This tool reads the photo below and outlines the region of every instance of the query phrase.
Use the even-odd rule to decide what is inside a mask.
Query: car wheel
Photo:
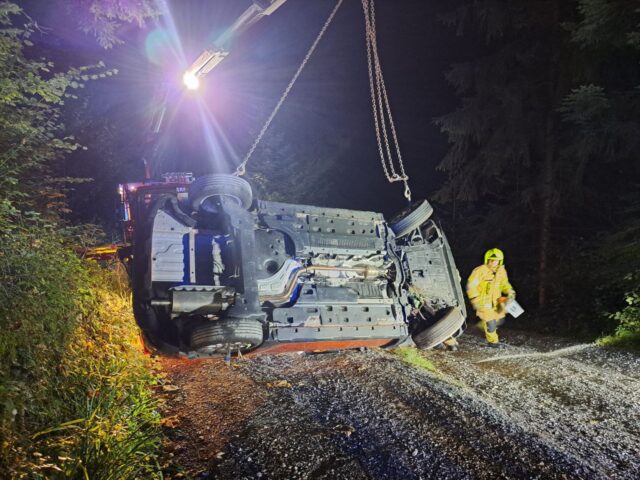
[[[409,207],[398,214],[389,222],[389,226],[398,238],[405,236],[421,226],[433,214],[433,207],[425,200],[414,203]]]
[[[201,354],[207,355],[220,354],[226,353],[230,350],[235,351],[239,349],[243,351],[249,350],[261,344],[264,336],[262,323],[256,320],[242,319],[224,319],[226,320],[211,321],[197,325],[193,328],[191,336],[191,345],[192,349]]]
[[[432,348],[447,339],[457,334],[463,326],[465,322],[465,318],[461,311],[458,307],[452,307],[445,316],[429,327],[414,334],[413,339],[417,347],[421,349],[427,349]]]
[[[230,199],[242,208],[248,209],[252,202],[252,192],[250,184],[245,180],[237,176],[225,174],[215,174],[198,177],[189,187],[188,196],[190,204],[194,211],[199,211],[203,203],[208,199],[215,196],[221,196]]]

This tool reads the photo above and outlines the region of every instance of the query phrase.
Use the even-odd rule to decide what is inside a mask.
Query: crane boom
[[[204,50],[184,73],[182,78],[186,87],[192,90],[198,89],[200,82],[200,77],[203,77],[223,61],[229,53],[223,46],[230,38],[239,36],[262,18],[271,15],[288,0],[252,0],[252,3],[214,43],[212,47]],[[155,105],[148,132],[145,150],[143,154],[144,173],[146,180],[153,177],[152,166],[157,155],[158,140],[163,130],[166,116],[168,93],[166,85],[156,89],[153,105]]]
[[[221,62],[230,53],[222,47],[230,38],[239,36],[262,18],[271,15],[288,0],[252,0],[252,5],[247,8],[236,20],[214,43],[214,47],[209,49],[205,49],[187,70],[183,78],[186,85],[190,88],[197,88],[198,82],[198,78],[207,74]]]

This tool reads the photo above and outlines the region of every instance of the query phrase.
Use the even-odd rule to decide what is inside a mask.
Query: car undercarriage
[[[466,314],[459,279],[449,245],[439,226],[431,219],[432,207],[425,201],[417,202],[388,223],[380,213],[253,200],[250,184],[238,176],[218,174],[180,182],[125,187],[133,245],[129,259],[135,316],[148,347],[165,354],[199,357],[249,352],[316,351],[375,346],[388,347],[414,342],[421,348],[430,348],[463,331]]]

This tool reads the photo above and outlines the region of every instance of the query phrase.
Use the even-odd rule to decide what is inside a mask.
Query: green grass
[[[614,334],[600,338],[597,342],[600,345],[628,349],[636,351],[640,351],[640,285],[640,272],[635,272],[634,274],[630,274],[625,278],[631,281],[636,287],[626,293],[624,297],[625,304],[624,307],[617,311],[608,315],[609,318],[615,320],[618,325]]]
[[[423,357],[419,350],[414,347],[403,347],[390,351],[395,355],[405,362],[416,367],[424,369],[432,372],[436,372],[436,369],[432,362]]]
[[[0,472],[8,472],[8,478],[147,479],[162,478],[156,458],[161,444],[160,416],[150,387],[156,383],[150,359],[143,355],[136,326],[132,317],[126,282],[118,271],[101,269],[97,264],[79,261],[56,236],[34,232],[0,241]]]
[[[634,331],[621,331],[613,335],[602,337],[597,340],[596,343],[601,346],[608,347],[621,348],[638,352],[640,352],[640,332]]]

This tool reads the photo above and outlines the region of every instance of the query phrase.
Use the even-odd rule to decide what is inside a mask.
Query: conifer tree
[[[537,251],[538,301],[542,307],[547,303],[551,266],[557,263],[569,233],[583,235],[591,233],[577,230],[594,218],[611,216],[606,198],[617,198],[614,184],[620,175],[601,176],[602,168],[620,173],[637,151],[638,134],[632,113],[637,111],[637,91],[627,86],[619,90],[620,77],[637,80],[637,59],[631,68],[632,49],[636,41],[637,14],[630,2],[599,0],[564,2],[552,0],[498,2],[488,1],[460,2],[457,9],[442,18],[461,34],[483,42],[475,59],[452,67],[446,76],[461,98],[461,107],[435,121],[449,138],[450,149],[438,167],[448,174],[449,180],[437,194],[437,199],[457,205],[455,223],[477,240],[474,249],[504,241],[522,257],[531,258]],[[484,237],[477,232],[491,233]]]

